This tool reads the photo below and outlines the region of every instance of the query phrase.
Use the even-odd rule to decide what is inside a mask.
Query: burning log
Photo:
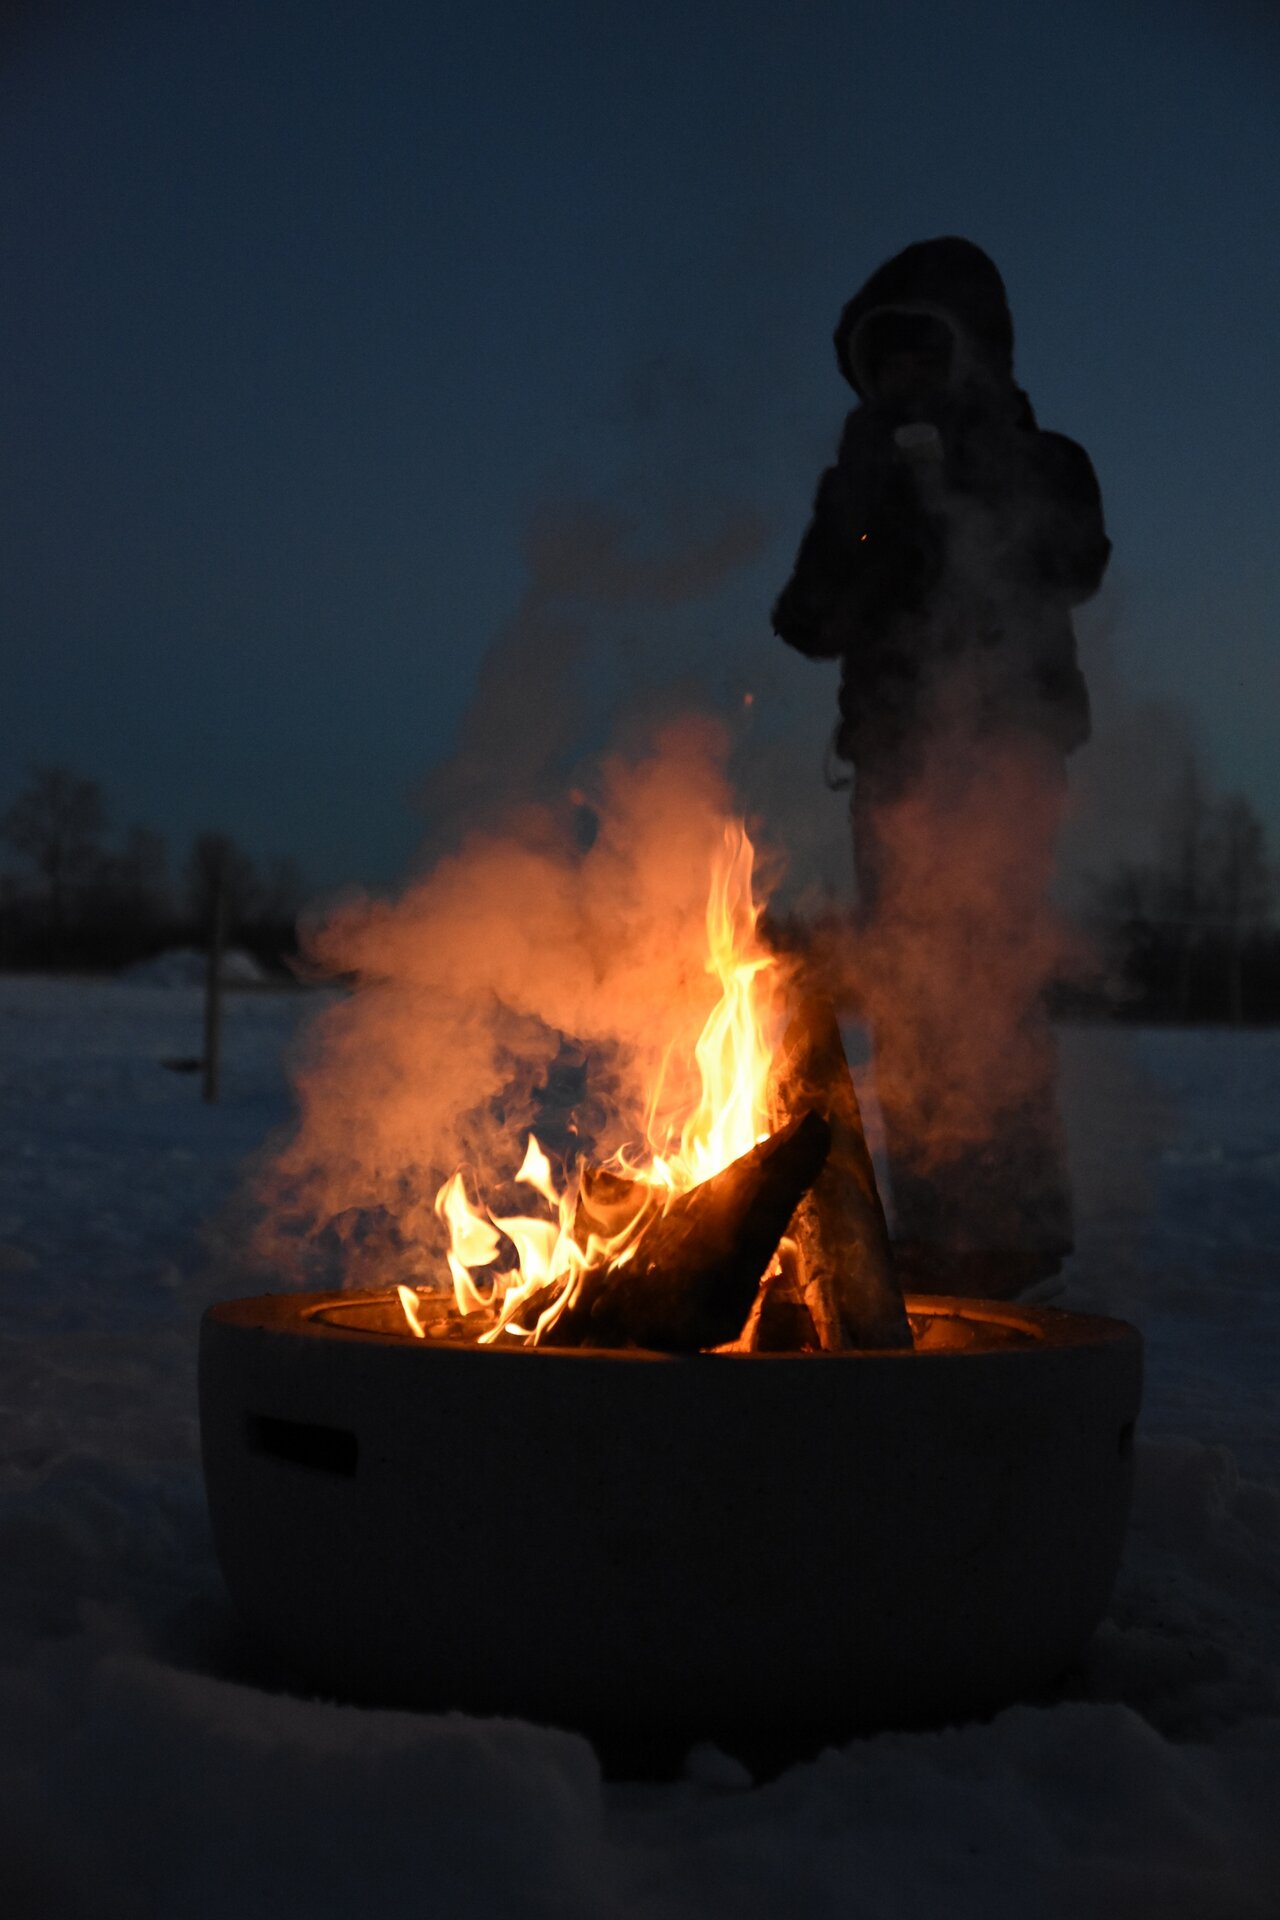
[[[787,1234],[780,1243],[776,1265],[765,1275],[737,1346],[746,1352],[813,1352],[821,1345],[810,1308],[802,1292],[798,1250],[792,1237]]]
[[[912,1337],[893,1263],[887,1228],[834,1007],[824,996],[801,989],[785,1039],[781,1066],[775,1074],[774,1107],[779,1120],[809,1109],[822,1115],[830,1125],[831,1149],[812,1187],[800,1199],[789,1232],[798,1249],[801,1289],[824,1349],[912,1347]]]
[[[587,1165],[582,1170],[573,1227],[573,1239],[586,1252],[592,1236],[602,1243],[612,1242],[621,1234],[643,1224],[642,1215],[659,1212],[664,1195],[662,1191],[643,1181],[594,1165]]]
[[[690,1353],[722,1345],[737,1338],[751,1309],[760,1280],[801,1197],[818,1175],[830,1145],[831,1128],[818,1113],[803,1111],[715,1176],[681,1194],[642,1226],[630,1259],[586,1271],[577,1297],[541,1338],[545,1346],[638,1347]],[[595,1174],[585,1197],[584,1226],[589,1226],[591,1212],[609,1204],[626,1206],[625,1181],[614,1181],[605,1189]],[[529,1304],[521,1318],[531,1325],[537,1305]]]

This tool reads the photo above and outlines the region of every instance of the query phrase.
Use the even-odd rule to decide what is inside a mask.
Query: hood
[[[859,363],[859,332],[870,317],[888,312],[924,315],[946,322],[956,341],[952,364],[952,382],[961,380],[966,372],[979,371],[1001,382],[1012,381],[1013,327],[1003,281],[993,261],[975,243],[949,235],[911,245],[879,267],[844,308],[834,336],[837,359],[844,376],[862,399],[868,398],[865,366]]]

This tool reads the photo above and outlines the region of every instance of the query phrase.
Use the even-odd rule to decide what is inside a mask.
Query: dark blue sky
[[[117,821],[146,820],[180,846],[200,826],[225,825],[259,853],[293,852],[315,882],[393,877],[420,830],[410,796],[452,743],[486,646],[515,614],[526,584],[527,529],[593,505],[629,515],[640,555],[759,516],[763,544],[686,608],[658,610],[650,656],[643,594],[621,595],[575,670],[600,682],[595,723],[606,724],[612,671],[688,671],[729,702],[749,683],[829,718],[833,684],[769,639],[767,618],[849,399],[829,350],[835,314],[869,269],[909,240],[956,230],[986,246],[1006,275],[1018,333],[1018,372],[1044,422],[1082,440],[1099,469],[1116,553],[1104,599],[1086,621],[1085,654],[1106,644],[1099,724],[1121,691],[1177,699],[1194,711],[1216,782],[1249,792],[1279,835],[1280,530],[1280,51],[1263,9],[1180,5],[901,4],[383,5],[340,0],[262,6],[169,2],[43,11],[13,36],[0,73],[1,310],[0,639],[5,655],[0,801],[15,792],[29,760],[65,761],[103,781]]]

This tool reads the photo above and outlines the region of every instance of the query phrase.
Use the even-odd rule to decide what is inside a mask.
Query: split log
[[[577,1297],[542,1338],[543,1346],[636,1347],[692,1353],[725,1344],[740,1335],[761,1278],[798,1203],[821,1169],[832,1135],[827,1122],[817,1113],[801,1112],[721,1172],[679,1196],[641,1228],[632,1257],[620,1265],[588,1270]],[[588,1199],[589,1209],[601,1199],[597,1189]]]
[[[798,1247],[802,1290],[824,1350],[910,1348],[912,1337],[895,1271],[886,1223],[834,1007],[826,997],[801,987],[795,991],[794,1013],[783,1043],[781,1063],[774,1076],[773,1103],[776,1121],[802,1111],[816,1111],[830,1123],[831,1147],[820,1174],[800,1201],[788,1232]]]
[[[816,1351],[821,1344],[810,1309],[802,1293],[800,1264],[794,1240],[788,1235],[780,1241],[777,1263],[765,1276],[736,1347],[744,1352],[796,1353]]]

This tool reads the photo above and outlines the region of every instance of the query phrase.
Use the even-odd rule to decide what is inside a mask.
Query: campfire
[[[581,1160],[558,1180],[537,1135],[531,1131],[515,1182],[543,1204],[541,1214],[504,1214],[471,1201],[463,1168],[456,1169],[435,1195],[435,1212],[447,1228],[452,1296],[397,1286],[406,1324],[418,1338],[526,1341],[534,1346],[643,1347],[663,1351],[829,1350],[910,1345],[912,1335],[894,1277],[885,1221],[835,1013],[760,936],[761,911],[752,893],[753,847],[742,823],[729,825],[709,879],[706,969],[721,987],[688,1063],[673,1063],[669,1051],[647,1099],[643,1147],[624,1146],[603,1164]],[[697,1085],[693,1100],[672,1100],[669,1083]]]
[[[1112,1586],[1127,1520],[1142,1360],[1137,1332],[1119,1322],[1043,1308],[902,1294],[836,1012],[817,975],[762,919],[749,836],[708,791],[693,755],[671,791],[669,768],[628,770],[585,850],[566,863],[544,821],[524,844],[482,842],[394,907],[362,906],[318,937],[320,959],[359,984],[332,1009],[300,1089],[300,1131],[271,1170],[267,1249],[294,1288],[211,1307],[201,1328],[200,1415],[206,1487],[218,1556],[241,1618],[301,1683],[358,1700],[529,1717],[588,1730],[619,1767],[705,1736],[740,1750],[794,1751],[849,1732],[983,1713],[1055,1682],[1098,1622]],[[536,1111],[568,1035],[609,1068],[594,1089],[586,1067],[553,1128]],[[297,1270],[297,1250],[340,1262],[319,1289]]]

